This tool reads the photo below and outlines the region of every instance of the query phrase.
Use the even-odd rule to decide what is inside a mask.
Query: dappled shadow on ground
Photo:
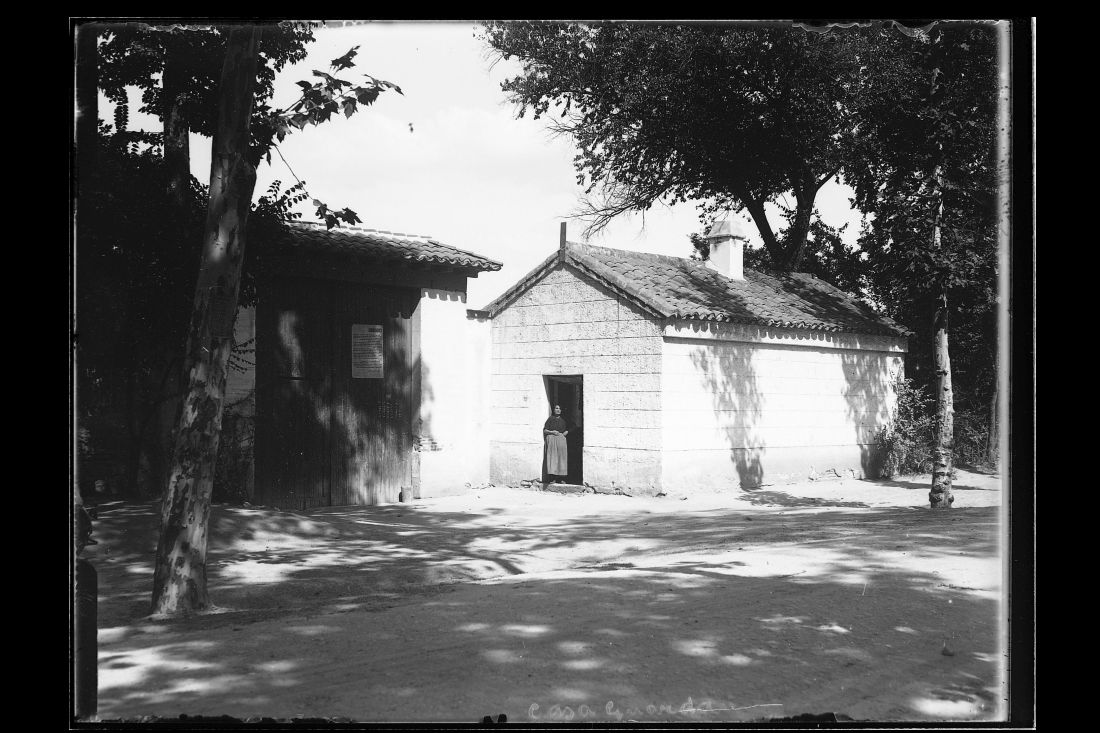
[[[187,714],[282,717],[343,715],[359,720],[478,720],[485,714],[507,713],[511,722],[572,713],[576,720],[737,720],[832,710],[860,719],[904,720],[985,717],[997,702],[999,572],[978,585],[957,573],[959,557],[996,561],[998,507],[967,508],[938,513],[910,508],[697,512],[573,517],[564,525],[509,526],[500,509],[465,515],[400,506],[325,509],[306,515],[266,515],[225,507],[215,509],[210,571],[211,597],[229,612],[160,624],[140,618],[147,610],[155,532],[155,504],[103,512],[96,528],[104,553],[93,559],[100,571],[100,707],[103,718]],[[723,711],[681,713],[687,698]],[[477,577],[497,579],[488,585],[440,584]],[[882,699],[883,682],[897,693]]]
[[[762,488],[744,491],[739,497],[754,505],[761,506],[800,507],[833,507],[856,508],[869,508],[866,503],[855,501],[846,501],[794,495],[778,490]]]
[[[901,476],[890,480],[883,479],[877,480],[876,484],[886,487],[928,492],[931,486],[931,476]],[[998,492],[1002,490],[999,484],[993,483],[988,480],[970,480],[960,477],[952,481],[952,491],[989,491]],[[991,477],[996,478],[995,474]]]

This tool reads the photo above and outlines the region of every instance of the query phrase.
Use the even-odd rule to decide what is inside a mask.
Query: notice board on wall
[[[351,340],[352,378],[361,379],[380,379],[384,377],[383,330],[383,325],[352,324]]]

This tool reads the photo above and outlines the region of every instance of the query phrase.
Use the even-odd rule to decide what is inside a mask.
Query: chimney
[[[723,220],[714,224],[705,238],[710,246],[710,255],[705,264],[709,268],[731,279],[738,280],[744,280],[743,265],[743,254],[744,244],[747,240],[739,221]]]

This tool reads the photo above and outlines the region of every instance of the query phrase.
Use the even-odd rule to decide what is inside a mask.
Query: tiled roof
[[[776,274],[744,270],[744,280],[730,279],[691,259],[628,251],[577,243],[567,243],[513,287],[484,309],[494,316],[552,268],[560,264],[571,266],[591,276],[653,314],[661,317],[757,324],[778,327],[905,336],[910,332],[890,319],[877,314],[842,291],[808,273]]]
[[[323,225],[294,222],[289,224],[289,233],[272,244],[287,251],[317,251],[371,258],[386,261],[402,261],[451,266],[479,271],[493,271],[501,269],[501,263],[482,256],[446,245],[426,236],[355,227],[342,226],[327,231]]]

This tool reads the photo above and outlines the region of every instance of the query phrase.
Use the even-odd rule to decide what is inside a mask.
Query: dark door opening
[[[583,483],[583,448],[584,444],[583,425],[583,375],[545,375],[544,380],[548,402],[547,415],[551,416],[554,405],[559,405],[562,410],[562,417],[570,427],[566,438],[568,454],[568,469],[567,482],[579,485]],[[542,481],[547,481],[545,446],[542,467]]]

